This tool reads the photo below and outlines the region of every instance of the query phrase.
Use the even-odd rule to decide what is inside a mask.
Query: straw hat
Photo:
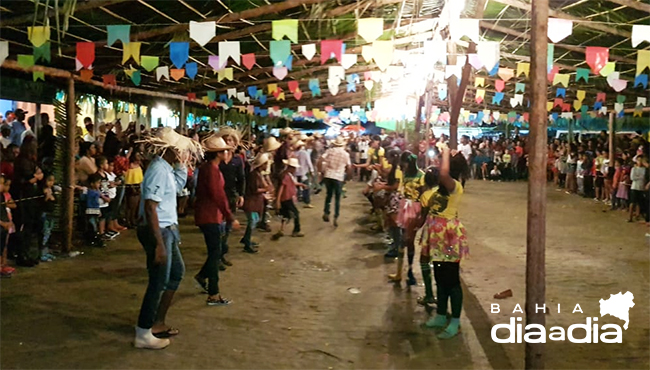
[[[268,163],[270,160],[268,153],[261,153],[256,156],[251,165],[253,169],[260,167]]]
[[[278,149],[283,145],[279,143],[275,137],[272,136],[266,139],[265,139],[263,147],[264,152],[270,152]]]
[[[299,140],[292,144],[294,147],[298,147],[305,146],[305,142],[301,140]]]
[[[202,158],[203,152],[203,148],[201,144],[187,137],[181,135],[176,132],[170,127],[163,127],[165,128],[158,129],[145,139],[138,141],[140,143],[145,143],[151,149],[154,154],[163,155],[166,150],[170,148],[176,149],[179,153],[181,158],[186,158],[186,160]]]
[[[242,134],[238,129],[233,128],[229,126],[223,126],[218,128],[218,133],[217,131],[216,136],[223,138],[223,137],[228,136],[232,137],[235,142],[235,146],[239,145],[241,140]]]
[[[340,136],[336,138],[332,143],[333,146],[337,146],[338,147],[346,145],[346,140],[342,137]]]
[[[291,128],[287,127],[286,127],[280,130],[280,132],[281,135],[288,135],[293,133],[293,130]]]
[[[313,140],[315,138],[312,136],[307,136],[306,134],[302,134],[300,137],[300,140],[306,142]]]
[[[227,145],[222,137],[216,135],[212,135],[204,140],[203,144],[205,152],[217,152],[229,150],[233,149],[232,147]]]
[[[323,137],[323,135],[319,133],[314,133],[313,136],[314,138],[319,139]]]
[[[288,166],[296,168],[300,168],[302,166],[300,166],[297,158],[291,158],[287,160],[283,160],[283,163]]]

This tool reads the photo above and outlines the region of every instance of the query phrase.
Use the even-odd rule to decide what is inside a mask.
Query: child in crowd
[[[104,247],[104,244],[100,236],[100,221],[102,212],[101,209],[101,201],[106,203],[111,200],[101,192],[100,188],[102,180],[102,176],[98,172],[91,175],[88,180],[89,186],[86,193],[86,213],[88,228],[87,237],[88,241],[91,246]]]
[[[124,180],[126,187],[125,191],[126,197],[126,224],[128,227],[135,228],[138,223],[138,212],[141,192],[140,185],[143,180],[143,173],[141,165],[141,156],[137,152],[133,152],[130,157],[129,162],[129,167],[125,173]]]
[[[42,188],[43,197],[42,210],[42,235],[41,256],[40,258],[42,262],[48,262],[57,259],[50,253],[49,246],[49,242],[54,225],[54,209],[56,200],[53,189],[55,181],[55,176],[51,174],[45,177]]]
[[[1,252],[0,276],[5,277],[11,277],[15,270],[15,269],[7,265],[7,248],[9,237],[9,233],[16,228],[15,227],[11,219],[10,209],[7,206],[7,201],[4,197],[1,199],[4,204],[0,205],[0,254]],[[0,175],[0,193],[5,194],[9,194],[5,190],[5,180],[4,176]]]
[[[17,209],[17,204],[13,200],[11,193],[11,187],[12,181],[4,176],[4,185],[2,193],[2,197],[0,201],[4,202],[4,206],[8,214],[8,218],[12,223],[12,228],[8,230],[7,241],[7,246],[5,254],[8,254],[12,256],[16,256],[16,246],[20,241],[15,240],[17,235],[15,226],[13,223],[13,210]]]
[[[110,236],[118,236],[125,228],[118,223],[119,210],[118,206],[119,200],[117,197],[117,186],[121,186],[121,181],[118,180],[114,172],[114,164],[111,160],[107,166],[106,174],[109,184],[107,194],[110,200],[107,211],[106,222],[107,234]]]
[[[490,172],[490,180],[493,181],[500,181],[501,179],[501,172],[496,164],[495,164]]]
[[[582,153],[579,156],[577,163],[577,170],[576,174],[577,186],[577,191],[579,195],[583,195],[584,197],[585,191],[584,182],[584,178],[587,171],[583,168],[583,166],[586,160],[586,154]]]
[[[624,162],[621,158],[621,179],[619,183],[617,193],[616,195],[619,202],[619,207],[626,210],[628,206],[628,196],[630,184],[629,171],[627,167],[623,166]]]
[[[264,179],[262,172],[268,166],[270,159],[265,153],[261,153],[255,159],[251,165],[251,169],[246,180],[246,186],[243,209],[246,213],[247,219],[247,226],[244,236],[241,241],[244,246],[244,252],[251,253],[257,253],[257,248],[259,245],[251,240],[253,231],[256,227],[262,216],[265,211],[265,201],[264,194],[270,189]]]
[[[97,173],[101,178],[100,187],[100,191],[102,195],[99,202],[100,206],[99,227],[99,235],[104,239],[111,239],[117,235],[115,233],[106,233],[106,222],[109,211],[110,198],[109,197],[110,182],[107,175],[108,165],[107,157],[99,156],[96,160],[98,170]]]
[[[631,170],[630,176],[631,182],[631,187],[629,207],[629,217],[628,222],[633,222],[635,218],[639,218],[641,210],[645,208],[645,186],[646,168],[643,164],[644,157],[638,154],[635,158],[635,165]]]
[[[292,237],[304,237],[304,234],[301,233],[299,213],[295,205],[297,193],[297,187],[303,188],[307,185],[297,182],[293,175],[296,169],[300,166],[296,158],[291,158],[287,160],[283,160],[284,164],[287,166],[281,177],[282,178],[276,199],[276,208],[282,217],[280,231],[273,236],[273,240],[277,240],[284,235],[283,232],[284,226],[292,217],[294,221],[294,228],[292,233]]]

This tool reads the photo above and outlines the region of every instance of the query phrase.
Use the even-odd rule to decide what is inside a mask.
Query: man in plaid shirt
[[[346,173],[350,169],[351,163],[349,154],[344,150],[345,141],[342,137],[338,137],[332,144],[332,147],[323,154],[319,163],[319,168],[324,178],[323,182],[326,186],[327,192],[324,209],[323,220],[328,223],[330,219],[330,207],[332,195],[335,195],[335,203],[334,226],[338,226],[337,220],[340,213],[340,200]]]

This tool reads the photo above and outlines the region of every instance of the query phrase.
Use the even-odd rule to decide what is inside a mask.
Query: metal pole
[[[614,167],[615,149],[615,137],[614,116],[614,112],[610,112],[609,115],[609,143],[608,147],[609,155],[609,166]]]
[[[531,60],[531,92],[530,141],[532,145],[529,156],[530,174],[528,185],[527,244],[526,267],[526,325],[531,324],[545,325],[545,280],[546,188],[547,132],[546,102],[547,98],[547,63],[546,59],[549,0],[534,0],[532,4],[532,17],[530,50]],[[527,343],[525,347],[525,369],[544,369],[544,343]]]
[[[66,127],[66,140],[65,173],[63,193],[64,199],[63,225],[64,233],[64,238],[63,251],[68,253],[72,248],[72,241],[74,222],[74,196],[75,174],[75,159],[76,133],[76,105],[74,79],[69,77],[68,81],[67,104],[66,116],[67,120]]]

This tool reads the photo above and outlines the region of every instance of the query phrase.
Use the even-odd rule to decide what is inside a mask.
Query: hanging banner
[[[343,54],[342,57],[341,63],[345,70],[351,67],[355,64],[357,63],[357,54]]]
[[[632,47],[636,48],[642,41],[650,42],[650,25],[642,25],[638,24],[632,26],[632,30],[631,37]]]
[[[33,46],[33,53],[35,60],[35,62],[37,62],[41,59],[42,59],[48,62],[51,62],[51,42],[47,42],[45,43],[39,47]]]
[[[285,67],[273,67],[273,75],[280,80],[282,80],[287,76],[288,72],[287,68]]]
[[[604,77],[606,77],[610,74],[615,71],[616,63],[614,62],[608,62],[599,72],[600,75]]]
[[[304,55],[307,60],[312,60],[316,53],[316,44],[306,44],[301,46],[303,57]]]
[[[637,64],[635,77],[641,74],[646,68],[650,68],[650,50],[638,50],[637,55]]]
[[[387,41],[374,41],[372,46],[373,52],[373,58],[375,62],[381,71],[385,71],[391,63],[393,58],[394,50],[394,45],[392,39]]]
[[[198,68],[197,63],[193,62],[191,63],[186,63],[185,68],[185,72],[188,77],[193,80],[195,80],[194,79],[198,72]]]
[[[321,40],[321,64],[324,64],[332,57],[336,58],[339,63],[341,63],[342,53],[343,44],[341,40]],[[391,57],[392,60],[392,54]]]
[[[505,81],[501,80],[496,80],[495,83],[495,88],[497,92],[502,92],[504,89],[505,85]]]
[[[242,57],[242,63],[249,71],[253,68],[256,63],[256,58],[254,53],[249,53],[247,54],[243,54]]]
[[[0,65],[2,65],[9,54],[9,46],[8,41],[0,41]]]
[[[499,42],[478,42],[477,45],[477,53],[486,70],[489,71],[493,70],[494,67],[498,65],[500,58],[500,46]]]
[[[589,81],[589,76],[590,70],[585,68],[577,68],[576,71],[576,82],[579,82],[582,78],[587,84]]]
[[[173,64],[177,69],[183,67],[189,57],[189,42],[171,42],[169,47],[170,53],[170,58]]]
[[[589,66],[594,74],[598,74],[603,67],[608,63],[609,49],[605,47],[586,47],[585,50],[586,57],[586,61]]]
[[[165,66],[161,66],[156,69],[156,77],[157,81],[160,81],[161,77],[165,77],[165,78],[169,79],[169,67]]]
[[[498,72],[498,76],[502,78],[503,80],[507,82],[509,80],[513,77],[514,77],[514,70],[509,68],[499,68]]]
[[[112,46],[117,40],[121,41],[123,45],[130,43],[130,25],[107,25],[107,46]]]
[[[28,27],[28,38],[34,47],[39,47],[50,40],[50,26],[36,26],[34,27]]]
[[[288,40],[281,40],[277,41],[270,41],[270,56],[274,66],[279,67],[284,66],[288,58],[291,54],[291,42]]]
[[[234,76],[233,75],[233,68],[225,68],[218,71],[218,81],[220,82],[224,79],[229,79],[227,80],[232,81]]]
[[[170,72],[171,77],[176,81],[178,81],[185,76],[185,69],[171,69]]]
[[[197,42],[201,46],[205,46],[212,38],[216,36],[216,22],[212,21],[202,22],[189,21],[189,32],[190,38]]]
[[[564,39],[572,34],[573,22],[572,20],[563,19],[555,18],[548,18],[548,29],[547,33],[548,37],[553,43],[557,43]]]
[[[384,30],[384,22],[383,18],[363,18],[358,20],[358,35],[364,39],[366,43],[372,43],[383,34]]]
[[[129,44],[123,45],[123,53],[122,64],[124,64],[132,57],[136,64],[140,65],[140,54],[141,42],[130,42]]]
[[[227,64],[228,59],[232,58],[234,62],[238,65],[240,65],[240,41],[223,41],[218,43],[219,49],[219,53],[220,59],[222,64]]]
[[[286,19],[284,20],[276,20],[272,21],[272,38],[275,40],[281,40],[285,36],[294,43],[298,43],[298,19]]]
[[[159,65],[159,57],[155,56],[141,56],[141,65],[146,71],[151,72]]]
[[[524,62],[518,62],[517,64],[517,68],[516,77],[518,77],[522,74],[524,74],[528,79],[529,75],[530,67],[530,63]]]

